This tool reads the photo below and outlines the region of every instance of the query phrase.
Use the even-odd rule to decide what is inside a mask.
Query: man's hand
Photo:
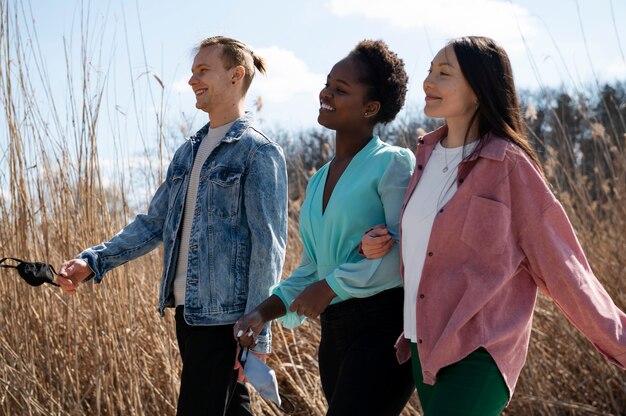
[[[303,315],[309,318],[317,318],[327,307],[336,295],[325,280],[321,280],[310,285],[297,296],[290,306],[290,311],[295,312],[299,315]]]
[[[373,259],[380,258],[387,254],[395,243],[395,241],[389,233],[385,225],[379,225],[369,230],[361,239],[361,250],[364,256],[369,259]]]
[[[64,292],[71,294],[77,293],[76,292],[78,285],[94,272],[91,269],[83,259],[75,259],[64,262],[61,266],[57,281]]]

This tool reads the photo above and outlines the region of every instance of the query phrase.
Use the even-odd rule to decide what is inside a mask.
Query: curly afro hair
[[[363,64],[359,80],[369,87],[368,99],[381,102],[381,107],[374,121],[378,123],[387,123],[393,120],[404,104],[407,91],[408,76],[405,71],[403,60],[390,50],[385,42],[381,40],[363,40],[349,53],[348,58],[354,58]]]

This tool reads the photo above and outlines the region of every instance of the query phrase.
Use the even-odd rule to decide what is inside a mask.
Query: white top
[[[404,336],[413,342],[417,342],[416,331],[416,305],[419,285],[433,223],[437,213],[452,197],[456,191],[456,178],[460,161],[475,149],[477,141],[468,145],[455,148],[444,148],[441,143],[437,143],[425,167],[419,182],[408,202],[402,218],[402,256],[404,267]]]
[[[189,242],[197,196],[200,172],[203,165],[209,156],[234,123],[234,122],[215,128],[210,128],[207,134],[200,144],[194,161],[188,184],[182,221],[182,229],[180,233],[180,240],[179,253],[174,283],[174,297],[176,306],[184,305],[189,248]]]

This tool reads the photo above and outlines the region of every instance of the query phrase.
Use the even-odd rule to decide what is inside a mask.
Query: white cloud
[[[529,11],[508,1],[496,0],[445,0],[435,1],[413,0],[330,0],[328,5],[331,11],[340,16],[360,16],[375,20],[382,20],[395,27],[403,29],[411,29],[422,28],[449,37],[468,35],[483,35],[492,37],[502,44],[509,45],[513,42],[521,44],[520,32],[526,37],[534,35],[537,31],[536,26],[532,21]]]
[[[143,168],[153,166],[157,160],[153,158],[149,158],[148,156],[133,156],[131,157],[116,158],[114,159],[108,158],[104,158],[99,160],[99,168],[107,170],[112,170],[118,168],[124,168],[122,169],[131,168],[133,169],[138,168]]]
[[[620,59],[619,61],[615,61],[609,64],[606,68],[605,72],[607,76],[611,79],[622,78],[626,77],[626,63]]]
[[[143,204],[150,200],[156,190],[155,186],[159,186],[153,182],[157,177],[159,166],[159,161],[157,157],[143,156],[135,156],[121,157],[113,159],[109,158],[105,158],[99,159],[99,166],[101,174],[102,185],[106,188],[122,186],[125,191],[133,207],[143,209]],[[165,155],[162,162],[162,172],[166,172],[169,161]]]
[[[261,96],[264,102],[269,102],[280,103],[288,100],[299,94],[303,94],[316,97],[325,82],[326,74],[320,74],[311,72],[304,61],[298,57],[291,51],[273,45],[272,47],[255,49],[255,53],[257,53],[265,59],[267,66],[267,75],[257,74],[253,82],[248,96],[254,97]]]
[[[171,88],[172,91],[178,93],[184,93],[191,92],[192,90],[188,83],[189,78],[190,77],[186,76],[172,83]]]

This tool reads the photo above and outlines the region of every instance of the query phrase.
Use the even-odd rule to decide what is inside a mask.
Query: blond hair
[[[214,36],[204,39],[195,49],[196,53],[205,48],[213,46],[221,46],[222,60],[226,68],[229,69],[239,65],[245,68],[245,75],[243,81],[243,91],[246,93],[252,81],[257,70],[265,75],[266,69],[265,60],[261,57],[257,55],[246,45],[242,42],[235,39],[222,36]]]

